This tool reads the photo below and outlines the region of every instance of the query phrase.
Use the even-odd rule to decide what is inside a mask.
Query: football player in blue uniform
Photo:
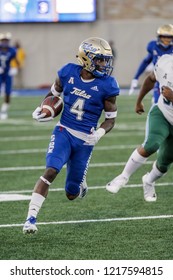
[[[36,222],[37,215],[48,193],[48,188],[66,163],[67,166],[65,187],[66,195],[69,200],[73,200],[78,197],[83,198],[86,194],[87,190],[86,177],[87,171],[94,146],[99,140],[103,136],[113,128],[117,114],[116,97],[119,93],[119,87],[117,82],[111,75],[113,68],[113,57],[111,48],[107,41],[101,38],[93,37],[83,41],[79,47],[77,58],[79,65],[70,63],[61,68],[57,73],[57,77],[54,84],[52,85],[50,93],[46,97],[50,95],[58,96],[63,92],[63,97],[64,105],[60,120],[57,124],[52,134],[46,157],[46,169],[44,173],[37,182],[34,189],[29,207],[27,218],[23,228],[23,233],[34,233],[37,231]],[[49,121],[52,117],[44,118],[45,114],[41,112],[40,105],[33,113],[33,118],[39,121]],[[103,110],[105,113],[105,118],[98,129],[98,122]]]
[[[13,80],[10,70],[10,63],[12,59],[15,59],[17,64],[19,64],[17,59],[16,56],[16,49],[12,47],[9,45],[11,37],[11,34],[9,33],[5,33],[7,34],[0,34],[0,92],[4,91],[4,102],[1,107],[0,115],[0,119],[4,119],[3,120],[8,118],[8,110],[10,102],[10,97],[12,90],[12,78]]]
[[[168,24],[162,26],[158,28],[157,33],[157,40],[150,41],[147,46],[147,50],[148,54],[147,55],[142,61],[131,83],[131,86],[129,92],[129,96],[133,93],[135,89],[138,85],[138,80],[141,75],[146,69],[151,62],[154,66],[155,65],[159,57],[160,57],[165,54],[173,54],[173,26],[172,24]],[[153,92],[153,103],[157,103],[160,93],[159,87],[159,83],[157,81],[156,83]]]

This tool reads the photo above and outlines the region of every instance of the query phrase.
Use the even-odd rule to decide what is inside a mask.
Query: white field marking
[[[32,120],[28,120],[16,119],[12,119],[10,118],[6,120],[1,120],[1,124],[12,125],[16,125],[14,126],[21,125],[33,125],[33,121]]]
[[[5,194],[0,194],[0,202],[11,201],[17,201],[30,200],[31,198],[31,196],[18,194],[11,194],[3,193]]]
[[[114,126],[114,129],[121,130],[136,130],[134,131],[138,130],[141,131],[145,131],[145,123],[140,122],[140,123],[135,122],[135,124],[130,124],[124,123],[118,124]]]
[[[22,125],[37,126],[41,127],[42,126],[49,126],[49,128],[51,124],[54,127],[56,123],[56,120],[52,120],[51,122],[47,122],[41,123],[34,120],[32,118],[27,120],[25,119],[21,120],[23,119],[14,119],[10,118],[6,120],[1,120],[1,124],[10,125],[20,126]]]
[[[0,168],[0,172],[9,171],[22,171],[35,170],[33,171],[38,170],[45,169],[45,166],[28,166],[22,167],[24,166],[20,166],[16,167],[5,167]],[[88,166],[91,168],[101,167],[114,166],[123,166],[127,163],[125,162],[113,162],[111,163],[92,163]],[[148,164],[153,164],[154,161],[148,161],[144,164],[150,165]],[[65,166],[62,168],[66,168],[66,164]]]
[[[62,221],[43,222],[38,222],[37,225],[53,225],[70,224],[88,223],[106,222],[124,221],[146,220],[157,219],[168,219],[173,218],[173,215],[161,215],[159,216],[149,216],[131,217],[113,218],[95,219],[82,220],[78,220]],[[19,227],[21,227],[25,224],[2,224],[4,225],[0,225],[0,228]]]
[[[42,123],[32,120],[24,120],[8,119],[3,121],[2,120],[2,124],[6,124],[11,125],[13,126],[11,127],[6,126],[1,128],[3,132],[4,131],[16,131],[16,126],[22,126],[17,128],[18,129],[24,131],[30,129],[36,128],[43,129],[47,129],[51,127],[52,126],[53,128],[56,124],[56,122],[46,122]],[[124,122],[125,123],[115,124],[115,125],[113,128],[113,129],[124,130],[134,129],[135,131],[138,130],[144,130],[145,128],[145,122],[139,122],[133,121],[135,122],[131,122],[128,126],[128,124]]]
[[[17,154],[24,154],[37,153],[41,153],[46,152],[46,149],[23,149],[19,150],[14,150],[0,151],[0,155]],[[94,151],[102,151],[106,150],[123,149],[132,149],[137,147],[139,145],[137,144],[133,145],[120,145],[100,146],[96,146],[94,149]]]
[[[51,137],[49,136],[21,136],[17,137],[2,137],[0,138],[0,142],[9,142],[14,141],[12,142],[17,141],[34,141],[47,140]]]
[[[15,128],[17,127],[15,126],[9,127],[3,126],[5,127],[1,127],[1,131],[5,132],[8,131],[16,131],[17,129],[18,133],[20,131],[25,131],[38,130],[38,125],[33,125],[27,126],[29,125],[25,126],[27,125],[23,126],[23,125],[20,127]],[[39,129],[39,131],[44,130],[50,130],[51,127],[49,126],[40,126]]]
[[[16,125],[17,127],[17,131],[29,131],[34,129],[45,130],[49,130],[55,127],[55,123],[40,123],[35,121],[15,120],[11,119],[11,121],[2,121],[1,124],[2,124],[6,124],[4,126],[2,125],[1,127],[1,131],[16,131]],[[129,124],[129,127],[126,123],[117,124],[114,126],[112,131],[115,130],[128,130],[130,129],[128,128],[141,131],[143,126],[143,131],[145,127],[145,123],[138,123],[134,122],[136,123],[136,127],[134,124]],[[13,125],[11,126],[5,126],[7,125]],[[133,119],[131,116],[130,119]],[[129,116],[128,117],[129,119]]]
[[[145,132],[143,131],[136,131],[138,132],[131,131],[127,132],[127,131],[122,132],[124,131],[118,131],[118,130],[115,132],[111,132],[105,135],[104,137],[112,138],[113,137],[115,138],[125,136],[129,137],[127,136],[134,136],[136,139],[136,136],[144,136]]]
[[[6,155],[15,154],[13,155],[18,154],[24,154],[37,153],[41,153],[46,152],[46,149],[22,149],[20,150],[14,150],[0,151],[0,155]]]
[[[50,135],[34,136],[34,135],[32,136],[22,136],[4,137],[0,137],[0,142],[23,141],[33,141],[48,140],[50,139]],[[112,133],[106,134],[105,138],[114,138],[126,136],[144,136],[144,133],[140,132],[136,132],[134,135],[134,132],[124,132],[126,133],[119,132],[117,131],[116,133]]]
[[[33,189],[29,189],[31,190],[22,190],[6,191],[2,191],[1,190],[0,195],[3,194],[16,194],[16,193],[18,194],[23,193],[21,194],[28,193],[32,193],[33,191]],[[142,186],[142,184],[129,184],[127,185],[126,185],[122,188],[141,188]],[[164,182],[162,183],[156,183],[155,187],[160,186],[172,186],[173,184],[173,182]],[[105,189],[105,186],[89,186],[88,189],[91,190],[101,189]],[[51,188],[50,187],[49,192],[55,192],[64,191],[64,188]]]

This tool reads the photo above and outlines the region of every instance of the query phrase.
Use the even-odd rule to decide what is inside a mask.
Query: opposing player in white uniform
[[[153,165],[152,171],[144,175],[142,179],[143,183],[144,199],[149,202],[156,201],[157,199],[155,188],[155,181],[166,173],[173,161],[173,55],[163,55],[156,64],[154,70],[145,80],[141,88],[136,104],[136,113],[141,114],[144,112],[144,107],[142,101],[145,95],[154,87],[154,83],[158,81],[160,85],[160,91],[161,93],[157,104],[152,107],[148,115],[146,126],[146,135],[144,143],[132,153],[121,174],[113,179],[106,187],[107,190],[112,193],[117,193],[121,187],[127,184],[128,181],[131,176],[141,165],[145,163],[149,156],[158,151],[157,160]]]
[[[78,197],[84,197],[87,191],[86,176],[94,145],[98,142],[101,137],[112,129],[114,125],[117,112],[116,101],[116,96],[119,95],[119,87],[116,80],[111,76],[112,70],[113,57],[111,48],[106,40],[95,37],[87,39],[81,43],[78,53],[77,58],[80,65],[69,63],[61,68],[58,73],[55,83],[51,86],[51,92],[47,95],[53,95],[57,96],[63,93],[64,108],[61,117],[52,134],[46,157],[46,169],[44,173],[40,178],[36,184],[32,196],[26,222],[23,229],[23,233],[33,233],[37,231],[36,222],[37,215],[48,193],[48,189],[50,185],[54,180],[65,164],[67,164],[67,173],[65,185],[66,196],[69,200],[73,200]],[[41,113],[41,109],[39,106],[33,113],[33,118],[39,121],[44,121],[46,120]],[[105,113],[105,119],[97,129],[97,126],[103,110]]]

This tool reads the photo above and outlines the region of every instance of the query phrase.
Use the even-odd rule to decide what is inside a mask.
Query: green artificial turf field
[[[15,200],[16,196],[10,201],[0,201],[0,260],[7,260],[126,260],[173,260],[173,249],[172,245],[173,239],[173,192],[172,167],[164,178],[157,181],[156,188],[158,199],[155,203],[144,202],[141,178],[151,168],[152,162],[156,159],[156,154],[151,157],[147,163],[132,176],[127,186],[115,195],[108,193],[105,188],[106,183],[111,180],[122,171],[124,165],[131,153],[144,140],[145,126],[145,121],[151,102],[151,95],[145,99],[146,112],[141,117],[134,112],[135,96],[122,96],[117,97],[118,115],[115,128],[104,137],[100,141],[96,146],[90,164],[87,179],[89,190],[86,198],[82,200],[68,201],[64,193],[65,166],[51,187],[49,194],[38,216],[38,234],[31,236],[22,235],[22,226],[26,218],[29,200]],[[48,123],[38,123],[32,119],[31,114],[43,98],[38,96],[13,97],[10,110],[10,116],[8,120],[0,122],[0,197],[8,197],[12,195],[24,195],[29,197],[36,181],[43,173],[45,162],[45,153],[53,127],[56,123],[56,119]]]

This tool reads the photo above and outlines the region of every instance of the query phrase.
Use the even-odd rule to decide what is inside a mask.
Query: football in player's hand
[[[43,118],[51,117],[53,118],[57,116],[61,113],[63,106],[63,101],[61,97],[57,96],[58,97],[54,96],[48,96],[48,97],[44,99],[41,105],[42,111],[41,109],[41,113],[46,113],[45,117]]]

